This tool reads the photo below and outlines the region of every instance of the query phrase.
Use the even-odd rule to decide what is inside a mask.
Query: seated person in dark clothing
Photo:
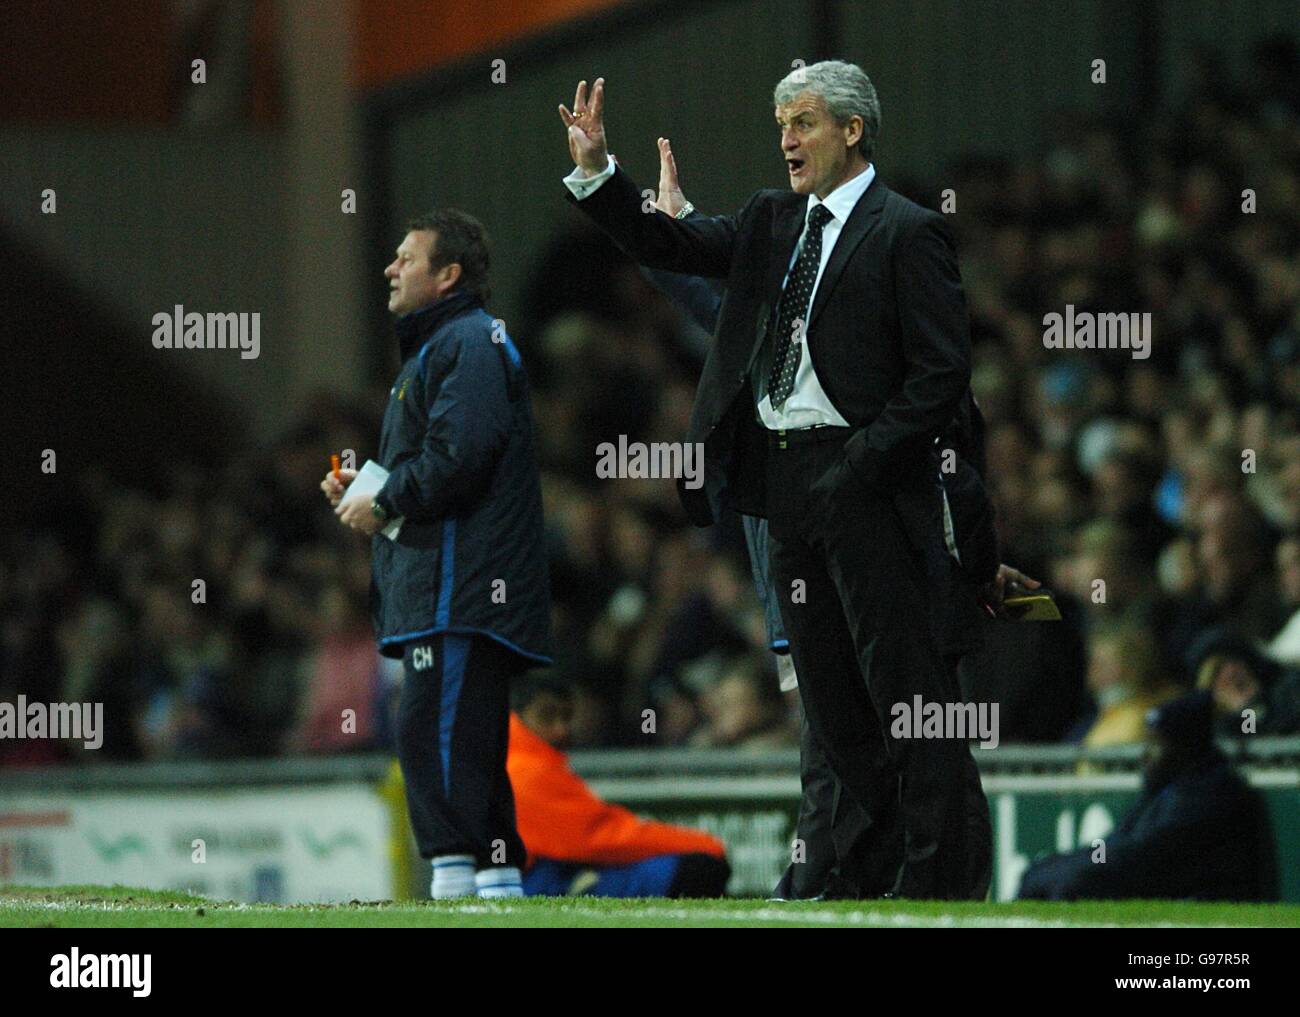
[[[704,832],[639,818],[628,809],[602,801],[569,767],[564,750],[569,740],[573,708],[572,690],[561,681],[546,675],[522,679],[513,690],[507,768],[514,794],[517,826],[529,857],[523,883],[525,895],[583,895],[614,897],[721,897],[731,873],[722,841]]]
[[[1262,801],[1234,771],[1212,740],[1212,700],[1204,690],[1154,708],[1146,719],[1151,736],[1144,764],[1144,792],[1134,808],[1100,846],[1042,858],[1027,869],[1020,888],[1020,899],[1180,899],[1250,901],[1273,899],[1272,845]]]

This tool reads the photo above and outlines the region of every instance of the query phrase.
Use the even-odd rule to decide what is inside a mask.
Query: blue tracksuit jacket
[[[527,380],[517,349],[476,297],[458,291],[428,307],[397,319],[402,364],[385,411],[378,462],[391,473],[376,499],[390,514],[406,517],[396,542],[377,534],[373,539],[372,616],[381,653],[400,658],[404,642],[441,633],[482,634],[538,664],[551,664],[550,596],[539,477]]]

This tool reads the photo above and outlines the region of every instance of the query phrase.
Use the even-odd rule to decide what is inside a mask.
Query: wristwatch
[[[371,498],[370,509],[373,515],[383,524],[388,521],[388,514],[382,506],[375,498]]]
[[[690,202],[688,200],[675,216],[676,219],[684,219],[695,210],[694,205]]]

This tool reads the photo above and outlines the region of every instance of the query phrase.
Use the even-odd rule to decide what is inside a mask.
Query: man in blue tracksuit
[[[510,678],[529,667],[551,664],[550,603],[539,478],[527,382],[519,354],[501,324],[485,311],[489,254],[483,226],[464,212],[446,209],[413,220],[385,275],[390,281],[389,310],[395,314],[402,365],[388,398],[377,461],[390,475],[374,498],[345,497],[356,471],[327,476],[321,485],[343,523],[373,537],[372,615],[381,654],[405,662],[397,741],[412,826],[421,856],[432,862],[432,897],[521,895],[520,873],[526,856],[516,829],[513,794],[506,771]],[[403,521],[394,540],[378,532],[399,518]]]

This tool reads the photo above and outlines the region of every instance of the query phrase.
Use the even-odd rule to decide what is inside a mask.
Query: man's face
[[[823,199],[846,178],[850,167],[851,155],[861,137],[862,122],[860,117],[852,117],[845,125],[837,125],[820,95],[804,91],[788,103],[775,108],[775,118],[781,130],[781,145],[792,189],[799,194],[816,194]]]
[[[1238,713],[1246,708],[1259,697],[1262,691],[1259,681],[1249,667],[1241,661],[1227,657],[1219,667],[1213,679],[1212,692],[1216,706],[1223,712]]]
[[[548,692],[544,692],[535,696],[525,708],[519,711],[520,720],[541,739],[557,749],[566,750],[571,743],[574,707],[571,700]]]
[[[385,275],[390,281],[389,311],[396,315],[403,315],[430,305],[440,298],[451,286],[444,277],[453,266],[445,266],[435,271],[431,267],[431,256],[435,250],[436,232],[429,230],[409,231],[397,249],[395,260],[385,269]]]

